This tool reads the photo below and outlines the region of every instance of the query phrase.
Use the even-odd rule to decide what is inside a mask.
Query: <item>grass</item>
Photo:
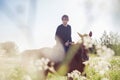
[[[0,73],[0,80],[23,80],[24,76],[29,75],[29,76],[31,79],[32,80],[40,80],[38,77],[42,76],[39,74],[39,75],[36,73],[34,71],[32,75],[32,73],[30,74],[27,72],[26,72],[24,68],[22,68],[20,64],[19,65],[17,61],[13,61],[11,62],[9,58],[7,62],[7,60],[3,60],[2,62],[1,60]],[[120,56],[114,56],[110,61],[111,66],[109,71],[106,72],[105,75],[100,75],[99,73],[95,72],[94,68],[92,68],[88,66],[87,66],[85,71],[87,76],[86,75],[87,79],[88,80],[101,80],[103,78],[107,78],[109,80],[120,80]],[[55,74],[49,73],[47,77],[47,80],[67,80],[67,76],[62,76],[58,74]],[[92,58],[94,58],[93,55]],[[4,63],[3,61],[4,61],[6,62]],[[2,58],[0,59],[2,60]],[[35,76],[36,75],[38,76]]]
[[[88,66],[87,66],[85,70],[87,77],[86,75],[87,79],[88,80],[100,80],[104,79],[109,80],[120,80],[120,56],[115,56],[110,60],[111,66],[109,71],[108,71],[103,75],[100,74],[94,70],[95,69]],[[67,80],[67,76],[62,76],[54,74],[49,74],[47,79],[50,80]],[[93,56],[92,57],[93,59]]]

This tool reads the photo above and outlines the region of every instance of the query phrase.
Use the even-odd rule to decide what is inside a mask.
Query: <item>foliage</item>
[[[67,80],[67,77],[65,76],[61,76],[57,74],[55,74],[49,73],[47,77],[47,80]]]
[[[95,71],[95,69],[91,67],[88,65],[87,65],[85,69],[86,77],[87,79],[85,80],[120,80],[120,75],[119,77],[120,73],[120,57],[118,56],[113,57],[110,61],[111,65],[111,66],[109,70],[110,71],[108,71],[103,75],[102,75]],[[48,80],[67,80],[67,76],[63,76],[56,74],[49,73],[47,79]],[[75,79],[75,78],[72,80],[82,80],[80,79]],[[92,57],[92,59],[94,58],[96,57]]]
[[[22,79],[25,74],[24,70],[22,68],[18,67],[16,67],[16,69],[15,67],[9,75],[8,74],[8,79],[11,80],[22,80]]]
[[[120,76],[120,57],[118,56],[115,57],[113,57],[110,62],[112,66],[111,67],[111,68],[108,73],[109,73],[109,79],[112,80],[119,80],[120,78],[119,74]]]
[[[7,70],[5,68],[3,71],[1,69],[0,76],[0,80],[22,80],[24,75],[25,75],[25,73],[24,69],[20,68],[22,67],[17,66],[14,68],[12,68],[8,70],[6,71],[8,72],[4,72]]]
[[[112,32],[107,33],[105,30],[99,41],[100,44],[101,42],[101,45],[104,45],[114,50],[114,51],[116,55],[120,55],[120,34]]]

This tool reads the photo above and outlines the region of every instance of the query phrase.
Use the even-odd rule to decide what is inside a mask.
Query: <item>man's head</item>
[[[67,24],[69,20],[69,19],[68,15],[63,15],[62,18],[63,25],[67,25]]]

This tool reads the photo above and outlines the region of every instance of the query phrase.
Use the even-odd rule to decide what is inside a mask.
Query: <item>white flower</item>
[[[23,78],[23,80],[32,80],[30,76],[29,75],[25,75]]]
[[[93,67],[95,71],[102,75],[103,75],[110,69],[111,65],[105,58],[101,57],[97,57],[93,58],[90,58],[88,62],[89,62],[89,65],[92,69]]]
[[[108,49],[107,48],[106,46],[102,46],[102,50],[104,51]]]
[[[97,44],[96,47],[96,49],[101,49],[102,46],[99,44]]]
[[[99,70],[99,74],[104,75],[105,73],[104,69],[103,71],[102,69],[100,72]]]
[[[103,53],[102,50],[98,49],[97,51],[97,55],[102,56],[101,52],[102,53]]]
[[[100,80],[110,80],[107,78],[103,78]]]
[[[76,80],[76,79],[79,80],[86,80],[87,78],[86,77],[81,75],[81,74],[82,73],[77,70],[72,71],[74,72],[68,73],[68,78],[72,78]]]
[[[43,71],[48,69],[52,69],[50,68],[53,67],[54,63],[51,63],[51,66],[48,65],[50,61],[50,60],[46,58],[42,58],[35,61],[35,66],[36,66],[38,70]]]
[[[107,46],[102,46],[98,45],[96,46],[97,54],[98,56],[103,58],[107,60],[112,59],[110,58],[114,55],[114,51],[109,48],[105,47]]]

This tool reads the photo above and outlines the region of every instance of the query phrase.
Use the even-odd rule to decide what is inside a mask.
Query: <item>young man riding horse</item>
[[[67,15],[63,15],[61,19],[62,19],[62,24],[58,26],[56,32],[55,37],[59,39],[56,40],[59,40],[63,46],[65,51],[66,54],[69,49],[71,42],[72,44],[71,31],[71,27],[72,26],[68,25],[69,17]]]
[[[67,52],[68,54],[67,53],[64,61],[67,60],[67,57],[72,55],[71,60],[66,63],[69,67],[68,73],[69,72],[70,72],[74,70],[75,69],[80,70],[78,71],[83,72],[85,65],[84,66],[83,62],[88,60],[89,58],[87,54],[87,52],[88,50],[84,48],[84,47],[83,43],[77,44],[73,44],[71,36],[71,26],[67,24],[69,20],[69,17],[67,15],[63,15],[62,18],[62,24],[57,27],[56,34],[55,33],[56,40],[60,40],[60,41],[64,48],[66,54]],[[78,50],[77,48],[75,52],[71,52],[73,51],[69,49],[72,49],[69,47],[77,46],[78,44]],[[92,37],[90,36],[92,36],[92,32],[90,32],[88,36]],[[58,63],[57,67],[59,65]],[[80,35],[79,36],[82,38]]]

